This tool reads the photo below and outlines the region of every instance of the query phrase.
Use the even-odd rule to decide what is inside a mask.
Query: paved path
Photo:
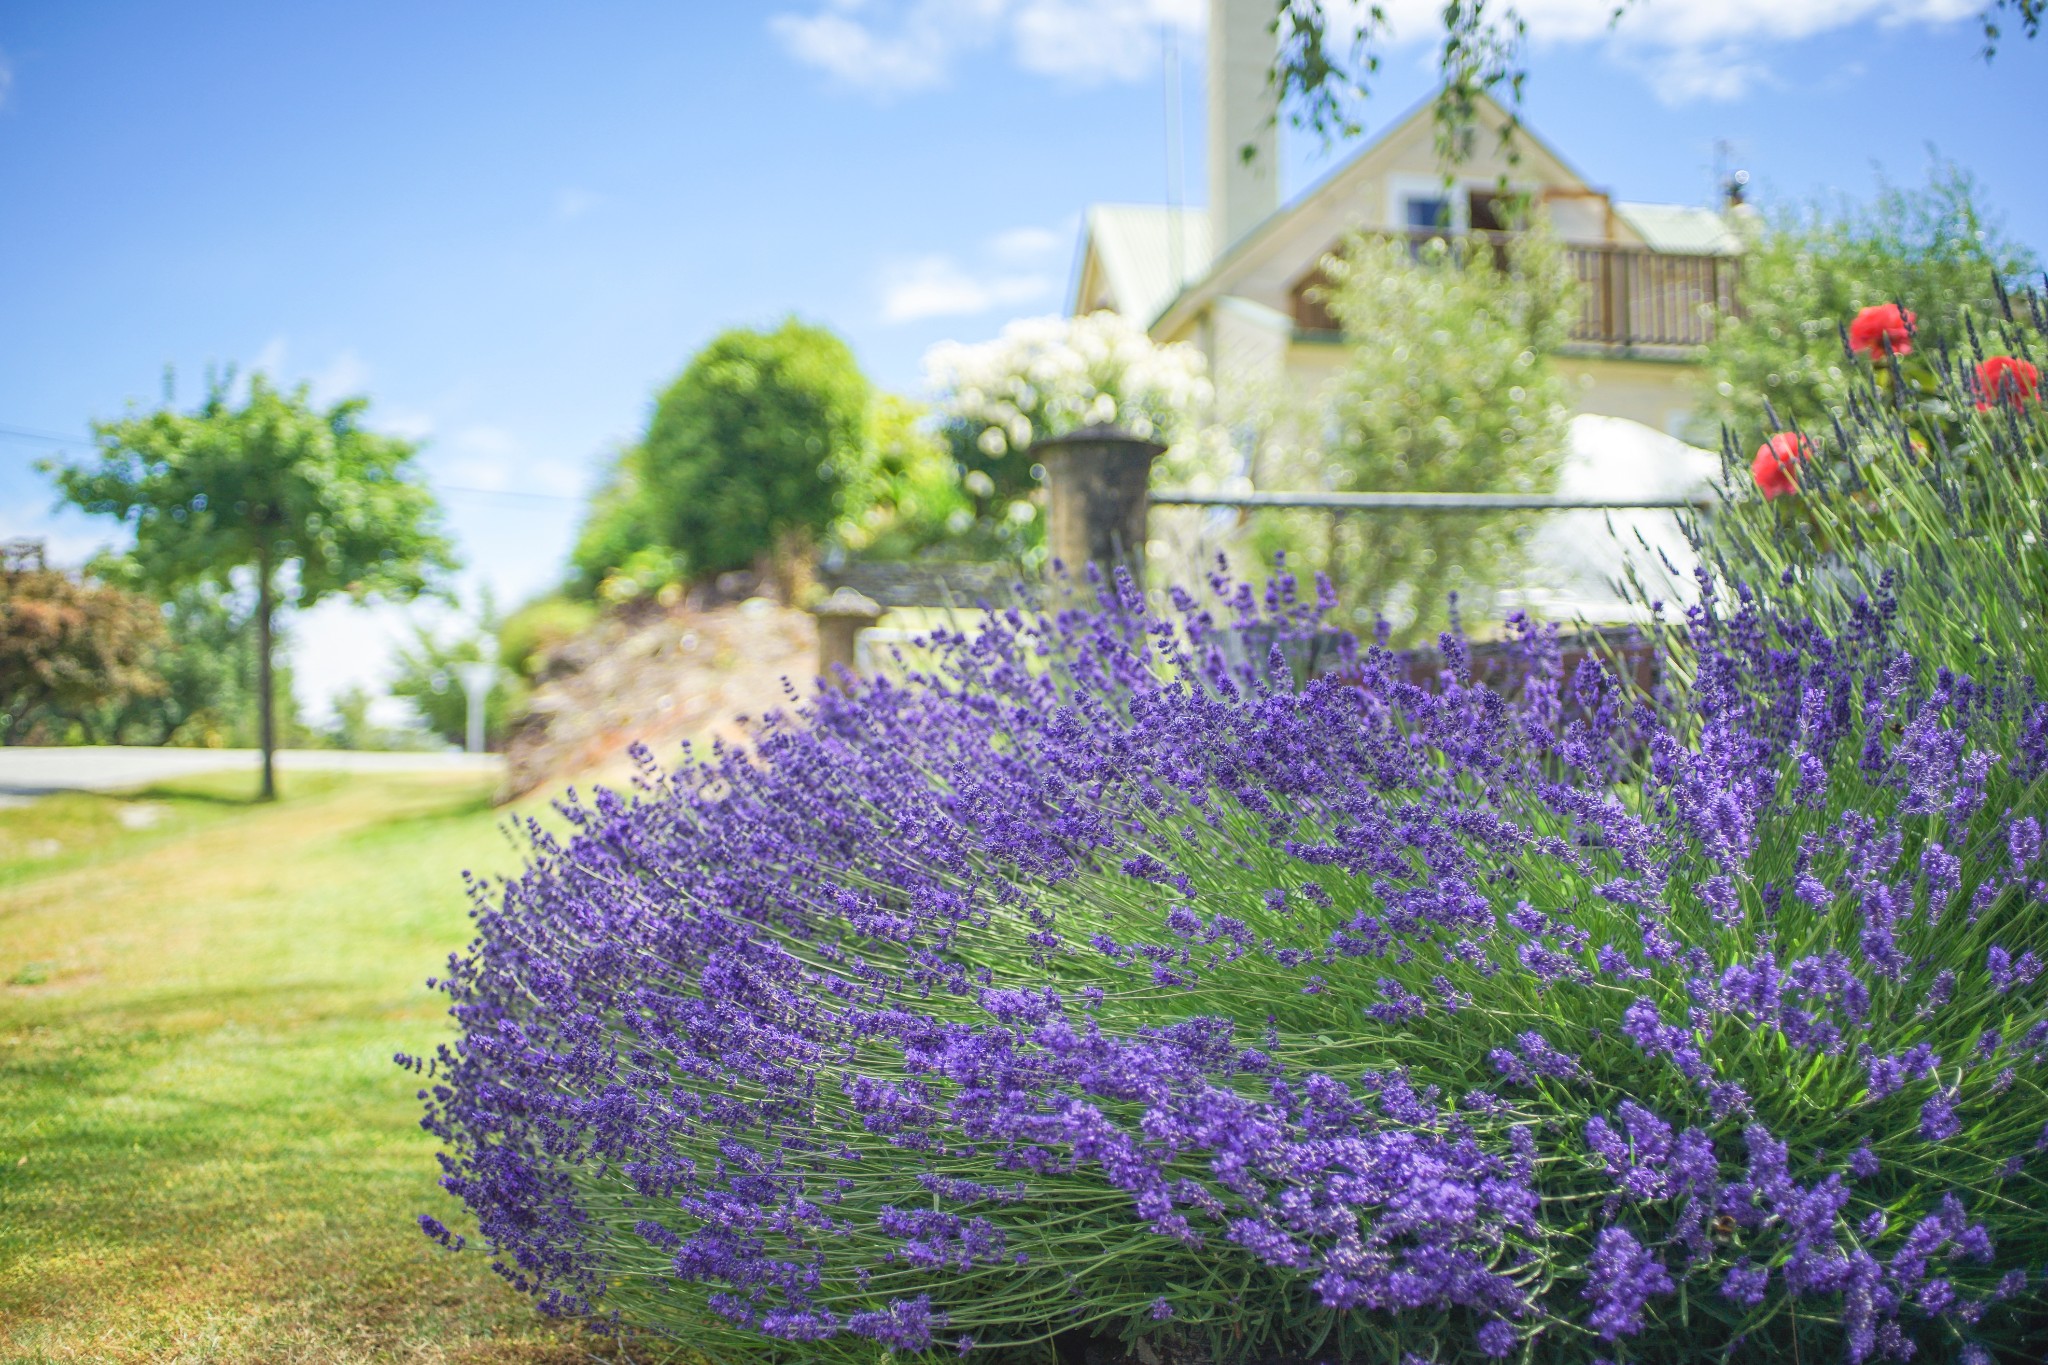
[[[260,760],[256,750],[97,746],[69,747],[0,747],[0,796],[22,797],[71,790],[119,790],[195,774],[223,771],[245,771],[255,776]],[[418,772],[447,771],[495,774],[503,769],[500,756],[451,753],[358,752],[331,750],[283,750],[277,755],[280,771]]]

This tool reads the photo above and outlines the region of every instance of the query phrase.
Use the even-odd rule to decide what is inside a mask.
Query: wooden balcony
[[[1573,350],[1634,351],[1679,358],[1712,340],[1716,318],[1735,309],[1738,257],[1668,253],[1633,246],[1569,243],[1565,247],[1568,264],[1579,287],[1579,307],[1568,337]],[[1340,326],[1317,293],[1327,282],[1319,268],[1295,284],[1292,293],[1294,322],[1304,337],[1335,338]],[[1498,264],[1505,262],[1507,233],[1459,233],[1455,240],[1488,248]],[[1416,247],[1440,234],[1416,233],[1409,236]]]

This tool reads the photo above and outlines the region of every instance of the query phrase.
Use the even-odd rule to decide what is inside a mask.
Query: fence
[[[1739,258],[1724,255],[1657,251],[1645,247],[1568,243],[1562,247],[1568,269],[1577,283],[1579,306],[1569,331],[1569,341],[1584,346],[1625,350],[1638,347],[1686,349],[1711,342],[1717,317],[1735,312]],[[1340,329],[1323,296],[1329,282],[1319,268],[1298,282],[1292,293],[1294,323],[1304,333],[1334,333]],[[1457,234],[1449,240],[1489,250],[1503,263],[1512,234],[1476,231]],[[1443,233],[1420,231],[1407,235],[1416,246]]]
[[[1031,452],[1046,469],[1049,550],[1052,558],[1077,571],[1085,565],[1140,564],[1152,506],[1307,509],[1333,512],[1392,511],[1450,512],[1704,510],[1712,500],[1697,498],[1606,499],[1548,495],[1414,492],[1284,492],[1206,493],[1149,489],[1150,467],[1164,448],[1111,427],[1093,427],[1038,443]],[[834,591],[818,609],[820,676],[830,679],[839,668],[854,669],[860,658],[859,637],[892,607],[961,605],[987,593],[975,590],[1011,577],[1004,566],[972,564],[864,565],[840,576]]]

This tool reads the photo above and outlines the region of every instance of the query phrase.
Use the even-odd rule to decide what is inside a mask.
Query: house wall
[[[1558,358],[1559,371],[1578,389],[1574,412],[1630,419],[1669,435],[1682,435],[1700,404],[1703,372],[1699,364],[1690,361],[1566,355]]]
[[[1696,364],[1680,361],[1564,355],[1555,362],[1574,395],[1573,412],[1628,419],[1673,436],[1681,433],[1699,404],[1702,373]],[[1294,339],[1286,346],[1285,371],[1302,392],[1314,393],[1332,380],[1342,368],[1349,348],[1340,342]],[[1238,372],[1217,369],[1219,389],[1226,389]]]

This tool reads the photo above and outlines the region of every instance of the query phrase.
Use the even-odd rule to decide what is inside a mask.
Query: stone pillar
[[[840,587],[813,609],[817,627],[819,677],[825,686],[840,686],[840,669],[850,674],[856,670],[858,632],[877,623],[884,610],[871,599],[851,588]]]
[[[1117,563],[1127,565],[1142,578],[1143,552],[1147,537],[1148,489],[1152,464],[1165,447],[1111,426],[1094,426],[1036,443],[1030,456],[1044,466],[1048,500],[1047,544],[1051,555],[1078,579],[1093,562],[1107,575]]]

